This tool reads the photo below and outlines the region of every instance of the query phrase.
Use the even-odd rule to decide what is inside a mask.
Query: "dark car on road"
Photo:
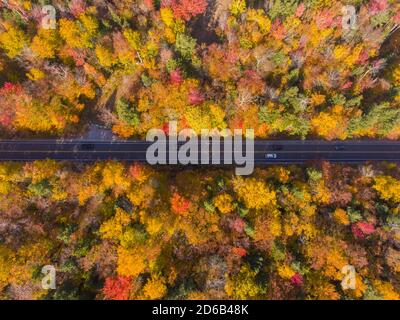
[[[335,147],[335,151],[345,151],[346,149],[347,148],[343,145],[336,145]]]
[[[284,145],[272,145],[271,149],[273,150],[271,151],[282,151],[284,147],[282,146]]]
[[[93,151],[95,149],[95,145],[93,144],[82,144],[79,146],[79,150],[84,151]]]

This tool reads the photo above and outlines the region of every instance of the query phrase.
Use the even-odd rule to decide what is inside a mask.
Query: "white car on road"
[[[278,157],[278,155],[276,154],[266,154],[265,157],[267,159],[277,159]]]

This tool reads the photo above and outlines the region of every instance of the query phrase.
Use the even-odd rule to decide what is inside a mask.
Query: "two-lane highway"
[[[312,161],[324,160],[333,162],[352,163],[360,163],[368,161],[400,161],[400,142],[394,141],[347,141],[343,142],[313,141],[284,141],[256,140],[254,146],[254,159],[256,164],[281,164],[304,163]],[[18,140],[14,141],[0,141],[0,161],[29,161],[49,159],[64,161],[77,161],[88,162],[106,160],[114,160],[146,163],[146,151],[152,143],[140,141],[92,141],[70,140]],[[224,149],[222,146],[220,155],[223,165]],[[199,148],[199,157],[200,159],[201,148]],[[242,150],[245,154],[245,146]]]

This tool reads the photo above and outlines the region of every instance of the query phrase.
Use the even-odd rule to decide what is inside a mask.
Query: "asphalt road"
[[[276,141],[256,140],[255,145],[255,164],[281,164],[304,163],[323,160],[345,163],[362,163],[368,161],[387,161],[400,162],[400,142],[386,141],[355,141],[337,142],[315,141]],[[114,160],[146,163],[146,150],[152,143],[135,141],[104,141],[98,142],[94,141],[68,140],[30,140],[25,141],[0,141],[0,161],[29,161],[49,159],[68,161],[74,161],[89,162],[103,160]],[[221,159],[225,158],[221,153]]]

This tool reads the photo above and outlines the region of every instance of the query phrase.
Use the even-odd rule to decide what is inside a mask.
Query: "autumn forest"
[[[177,121],[179,129],[191,128],[198,134],[203,129],[253,129],[258,139],[336,140],[377,139],[400,140],[400,4],[397,0],[59,0],[7,0],[0,3],[0,139],[71,138],[82,135],[92,123],[106,128],[120,139],[143,139],[151,128],[166,130],[170,121]],[[400,169],[397,163],[334,164],[322,161],[303,165],[257,167],[251,177],[236,176],[231,168],[159,168],[141,164],[110,161],[83,164],[46,160],[26,163],[0,162],[0,299],[92,299],[125,300],[181,299],[202,300],[365,299],[400,300]],[[57,271],[57,287],[48,291],[42,287],[42,266],[53,265]],[[355,287],[343,287],[343,269],[351,265],[355,271]]]

